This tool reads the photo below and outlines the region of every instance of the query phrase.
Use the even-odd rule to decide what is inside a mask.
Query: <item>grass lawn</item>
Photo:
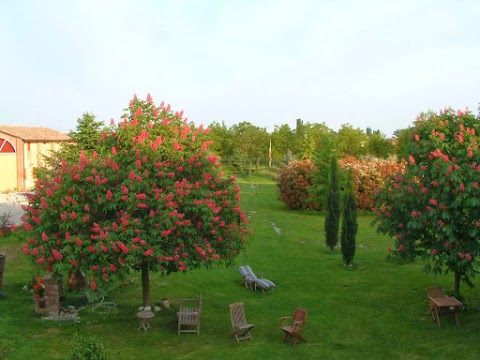
[[[106,300],[116,305],[100,307],[87,303],[81,294],[66,294],[66,302],[79,308],[79,321],[45,321],[35,314],[32,296],[21,289],[32,277],[32,267],[22,255],[20,241],[14,237],[0,238],[0,251],[8,254],[4,282],[5,299],[0,300],[0,359],[22,360],[27,359],[62,359],[71,354],[74,334],[103,343],[109,359],[440,359],[478,359],[480,355],[480,287],[470,289],[463,284],[461,290],[467,305],[460,315],[461,327],[457,328],[452,318],[444,318],[440,330],[428,314],[426,289],[437,285],[451,290],[454,277],[429,275],[422,273],[423,263],[399,264],[385,261],[386,249],[392,242],[379,234],[370,225],[373,217],[360,215],[354,268],[344,269],[339,248],[332,252],[324,246],[323,216],[311,213],[288,211],[277,198],[275,185],[265,182],[254,183],[241,183],[243,207],[251,221],[249,225],[253,233],[246,250],[237,260],[236,265],[248,265],[279,285],[272,294],[257,293],[240,286],[241,277],[235,267],[196,270],[163,278],[153,274],[151,282],[154,303],[166,294],[172,302],[172,309],[158,313],[151,323],[152,329],[148,332],[137,330],[136,308],[141,302],[141,283],[139,274],[131,273],[132,284],[110,293]],[[204,302],[200,336],[176,333],[176,299],[195,296],[201,290]],[[304,336],[308,341],[295,347],[283,342],[279,318],[292,314],[294,307],[304,307],[310,312]],[[238,344],[230,336],[229,303],[244,301],[247,320],[256,325],[252,332],[253,340]]]

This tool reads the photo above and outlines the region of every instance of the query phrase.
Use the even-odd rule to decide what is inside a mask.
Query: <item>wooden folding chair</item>
[[[300,341],[307,342],[303,337],[304,328],[306,323],[308,313],[306,309],[296,308],[293,315],[281,318],[281,324],[280,329],[285,332],[284,341],[288,341],[292,342],[294,346]]]
[[[236,338],[237,342],[239,342],[242,340],[251,340],[252,338],[250,332],[254,325],[246,322],[244,310],[244,305],[243,301],[238,303],[230,304],[229,306],[230,310],[230,314],[232,327],[232,332],[231,336]]]
[[[437,321],[436,314],[436,306],[434,302],[430,299],[433,298],[443,297],[445,296],[442,288],[437,287],[435,288],[431,288],[427,289],[427,293],[429,306],[429,312],[432,317],[433,321]]]
[[[180,299],[179,302],[184,303],[192,303],[193,306],[181,306],[177,314],[178,318],[178,334],[183,333],[195,333],[199,336],[200,328],[200,322],[202,310],[202,296],[200,292],[197,299]]]

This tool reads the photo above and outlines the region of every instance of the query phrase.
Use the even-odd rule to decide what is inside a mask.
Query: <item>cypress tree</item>
[[[340,197],[338,179],[338,162],[336,156],[332,154],[330,161],[330,170],[329,183],[327,192],[325,226],[326,244],[332,251],[338,242],[339,227],[340,221]]]
[[[358,226],[357,221],[357,210],[356,195],[354,187],[352,170],[350,170],[348,175],[344,200],[343,216],[341,236],[341,249],[344,261],[347,266],[352,263],[355,252],[356,243],[355,243],[357,230]]]

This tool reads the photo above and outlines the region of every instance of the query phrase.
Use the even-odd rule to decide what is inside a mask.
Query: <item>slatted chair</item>
[[[236,338],[237,342],[244,340],[250,340],[252,339],[250,331],[255,325],[247,323],[244,311],[244,305],[243,301],[238,303],[230,304],[229,306],[230,310],[230,314],[232,327],[232,332],[231,336]]]
[[[261,289],[263,294],[267,290],[273,292],[273,288],[277,285],[269,280],[261,277],[257,277],[249,265],[246,266],[239,266],[238,269],[240,273],[243,278],[242,284],[246,287],[256,291],[257,289]],[[260,272],[261,276],[264,274]]]
[[[200,328],[200,324],[202,309],[202,296],[201,292],[196,299],[180,299],[179,302],[189,304],[194,306],[181,306],[177,314],[178,318],[178,334],[185,333],[195,333],[199,336]]]
[[[282,317],[280,329],[285,333],[284,341],[292,342],[294,346],[301,341],[307,342],[303,337],[304,328],[306,323],[308,312],[306,309],[299,308],[295,308],[294,314],[292,316]]]
[[[427,293],[429,305],[429,312],[432,317],[433,321],[437,321],[436,316],[435,305],[431,299],[432,298],[444,297],[445,296],[442,288],[435,287],[437,288],[431,288],[427,289]]]

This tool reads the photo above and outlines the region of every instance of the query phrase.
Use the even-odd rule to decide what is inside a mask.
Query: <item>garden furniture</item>
[[[427,289],[427,293],[429,305],[429,312],[432,317],[433,321],[435,321],[436,320],[435,315],[435,305],[431,299],[429,298],[436,298],[445,296],[443,292],[443,289],[438,287],[434,287],[436,288],[431,288]]]
[[[138,330],[142,329],[145,331],[149,330],[151,327],[149,323],[149,320],[155,317],[154,313],[151,311],[141,311],[136,314],[137,317],[140,321],[140,325],[138,329]]]
[[[284,341],[288,341],[292,342],[294,346],[300,341],[306,341],[303,337],[304,328],[306,323],[308,312],[306,309],[299,308],[295,308],[294,313],[292,316],[281,317],[281,324],[280,328],[285,334]]]
[[[248,266],[239,266],[238,269],[243,278],[242,284],[251,289],[256,291],[258,287],[262,292],[263,294],[265,290],[269,290],[272,292],[276,284],[269,280],[264,278],[260,278],[256,276],[251,267],[247,265]],[[262,273],[261,274],[262,277]]]
[[[189,303],[194,306],[181,306],[177,314],[178,318],[178,334],[182,333],[195,333],[199,335],[200,328],[200,324],[202,308],[202,296],[200,292],[196,299],[180,299],[179,302],[184,303]]]
[[[458,328],[459,326],[459,322],[458,313],[460,309],[464,304],[454,297],[449,296],[445,296],[442,289],[438,288],[428,288],[429,310],[434,322],[435,320],[441,329],[440,315],[449,315],[454,317]]]
[[[238,343],[242,340],[250,340],[252,339],[250,331],[255,325],[247,323],[244,311],[244,305],[243,301],[238,303],[230,304],[229,306],[230,310],[230,314],[232,327],[232,337],[235,337]]]

